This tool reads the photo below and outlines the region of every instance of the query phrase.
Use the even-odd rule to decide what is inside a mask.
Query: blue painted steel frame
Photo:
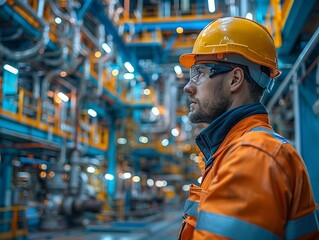
[[[108,180],[107,183],[107,192],[110,199],[113,200],[115,199],[116,189],[116,179],[117,181],[116,167],[117,163],[116,158],[116,131],[115,120],[111,122],[109,136],[109,146],[107,154],[108,165],[107,169],[107,173],[111,174],[115,177],[114,178],[113,180]]]
[[[53,135],[49,137],[50,133],[41,130],[12,120],[6,118],[2,116],[0,116],[0,132],[2,128],[3,129],[9,130],[10,132],[14,132],[22,134],[26,136],[29,136],[32,141],[42,143],[45,141],[51,145],[60,148],[63,143],[63,141],[62,137]],[[105,154],[105,150],[101,150],[93,147],[89,146],[85,148],[88,155],[101,155]],[[15,150],[10,150],[12,154]]]
[[[3,11],[24,27],[24,28],[27,32],[33,36],[38,38],[41,36],[41,32],[36,28],[30,24],[27,20],[18,13],[12,9],[12,8],[7,5],[4,5],[3,7]],[[51,49],[56,50],[57,48],[57,47],[53,41],[49,40],[48,45]],[[1,41],[0,43],[1,45]]]
[[[134,25],[134,29],[136,33],[138,33],[144,30],[153,31],[160,29],[163,31],[167,31],[167,30],[171,31],[175,31],[177,27],[181,27],[185,30],[194,30],[198,31],[201,30],[213,20],[215,19],[213,18],[211,19],[199,20],[193,19],[195,20],[188,20],[169,22],[155,22],[147,23],[149,22],[141,23],[135,23]],[[124,29],[125,31],[129,31],[131,23],[130,24],[126,23],[124,25]]]
[[[112,22],[107,15],[105,11],[105,5],[104,7],[100,0],[95,0],[97,1],[94,1],[91,8],[92,14],[96,17],[104,24],[106,32],[112,35],[114,43],[117,45],[118,50],[121,55],[123,60],[125,61],[129,61],[133,66],[138,73],[142,76],[147,85],[149,85],[150,81],[149,77],[143,70],[140,66],[137,60],[129,50],[121,36],[119,35],[118,31],[115,27]]]
[[[2,160],[0,164],[0,207],[7,207],[11,206],[11,188],[12,174],[12,170],[13,172],[11,161],[13,157],[13,155],[6,153],[1,155]]]
[[[79,20],[83,18],[86,13],[90,8],[93,2],[93,0],[85,0],[83,5],[82,6],[79,10],[77,14],[77,17]]]
[[[16,21],[23,26],[26,31],[32,35],[36,37],[40,37],[41,35],[40,31],[35,28],[24,18],[18,13],[12,9],[12,8],[7,5],[4,5],[3,7],[4,11]]]
[[[44,140],[45,141],[49,141],[52,145],[56,146],[60,146],[63,142],[61,137],[56,136],[52,135],[52,138],[49,133],[41,130],[15,121],[11,119],[6,118],[2,116],[0,116],[0,130],[2,129],[6,129],[13,132],[21,133],[28,136],[33,137]]]
[[[294,46],[300,33],[306,22],[315,3],[315,0],[303,0],[305,1],[297,0],[299,1],[294,1],[287,19],[283,29],[282,32],[282,46],[278,50],[279,55],[282,55],[291,53],[292,49]]]

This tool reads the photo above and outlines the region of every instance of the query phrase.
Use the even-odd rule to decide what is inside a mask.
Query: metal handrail
[[[0,234],[0,239],[15,239],[21,236],[27,237],[28,231],[27,220],[25,212],[27,208],[26,206],[11,206],[13,207],[8,207],[0,208],[1,219],[0,220],[0,227],[2,230],[7,228],[5,227],[10,227],[5,231],[1,231]]]
[[[318,26],[315,32],[301,53],[297,59],[295,63],[275,93],[271,98],[267,105],[267,109],[270,111],[273,107],[287,86],[293,78],[294,74],[305,61],[308,58],[312,51],[316,46],[319,40],[319,28]]]

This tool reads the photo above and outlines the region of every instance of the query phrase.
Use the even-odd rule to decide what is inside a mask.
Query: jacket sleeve
[[[242,145],[234,147],[226,154],[218,165],[214,166],[215,175],[207,191],[202,193],[197,223],[193,238],[197,240],[204,239],[280,239],[284,237],[284,230],[292,198],[291,185],[286,173],[270,154],[253,146],[246,145]]]

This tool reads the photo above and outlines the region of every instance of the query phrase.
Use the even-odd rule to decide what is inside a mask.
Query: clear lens
[[[198,65],[193,65],[190,69],[190,77],[191,81],[195,82],[196,84],[199,80],[199,78],[201,74],[209,74],[209,72],[207,68],[209,68],[206,65],[202,64],[196,64]]]
[[[195,64],[197,65],[193,65],[190,69],[190,80],[196,84],[198,84],[200,81],[200,77],[203,76],[207,75],[210,78],[219,74],[225,73],[230,71],[235,67],[231,66],[216,64]]]

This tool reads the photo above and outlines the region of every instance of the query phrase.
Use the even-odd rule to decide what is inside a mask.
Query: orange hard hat
[[[222,61],[223,61],[223,54],[240,55],[251,62],[263,66],[270,68],[270,78],[274,78],[279,76],[281,72],[278,68],[278,60],[275,46],[272,37],[266,28],[262,25],[254,21],[245,18],[237,17],[225,17],[213,21],[204,28],[200,33],[195,42],[192,53],[184,54],[180,56],[180,63],[185,67],[190,68],[195,62],[195,57],[198,55],[213,55]]]

